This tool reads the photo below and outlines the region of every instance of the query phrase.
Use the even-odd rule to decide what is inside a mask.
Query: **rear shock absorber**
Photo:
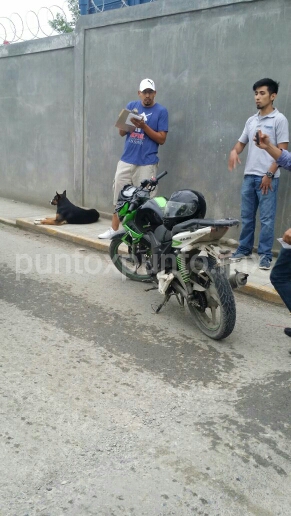
[[[178,269],[186,286],[188,294],[192,296],[193,291],[192,286],[190,282],[190,277],[189,272],[186,265],[186,259],[185,255],[181,254],[177,256],[177,261]]]

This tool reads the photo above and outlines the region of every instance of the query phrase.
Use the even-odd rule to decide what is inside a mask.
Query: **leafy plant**
[[[79,4],[79,0],[67,0],[69,10],[71,14],[72,19],[68,22],[66,18],[63,14],[57,13],[57,14],[53,21],[49,21],[50,26],[57,32],[61,34],[66,33],[72,32],[74,29],[77,21],[80,15]]]

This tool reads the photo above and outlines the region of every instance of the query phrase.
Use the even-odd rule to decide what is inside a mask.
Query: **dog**
[[[76,206],[72,203],[69,200],[66,196],[66,190],[61,194],[57,193],[54,197],[50,202],[51,205],[57,205],[57,210],[56,217],[52,218],[38,219],[34,221],[34,224],[39,225],[52,225],[75,224],[88,224],[93,223],[98,221],[99,217],[99,212],[95,209],[86,209]]]

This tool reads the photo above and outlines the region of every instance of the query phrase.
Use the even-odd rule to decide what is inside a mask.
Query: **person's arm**
[[[144,120],[140,120],[135,118],[131,118],[131,122],[135,125],[135,127],[142,129],[147,136],[160,145],[162,145],[165,143],[167,136],[167,132],[165,131],[155,131],[146,124]]]
[[[260,139],[260,143],[255,145],[267,152],[276,160],[275,164],[277,168],[274,170],[276,171],[279,165],[280,166],[287,169],[287,170],[291,170],[291,153],[287,151],[288,143],[279,143],[278,146],[272,144],[268,135],[264,134],[259,130]],[[270,171],[273,172],[273,171],[270,166]]]
[[[277,165],[287,170],[291,171],[291,153],[286,150],[283,149],[281,153],[281,155],[277,160]]]
[[[282,238],[283,238],[283,241],[290,245],[291,245],[291,228],[287,229],[289,230],[286,230]]]
[[[231,151],[230,151],[228,163],[228,167],[229,171],[231,171],[236,168],[237,164],[241,164],[241,162],[238,156],[243,150],[245,148],[246,144],[239,141],[237,141],[237,142]]]
[[[262,178],[262,181],[260,187],[262,194],[267,194],[269,189],[272,190],[272,178],[267,177],[266,173]],[[267,171],[265,172],[271,172],[274,176],[279,166],[275,160],[269,167]],[[282,143],[278,144],[282,149],[288,147],[288,143]],[[276,149],[280,150],[278,145]]]
[[[126,131],[119,129],[119,132],[120,136],[124,137],[125,135],[126,137],[127,132],[128,131]]]

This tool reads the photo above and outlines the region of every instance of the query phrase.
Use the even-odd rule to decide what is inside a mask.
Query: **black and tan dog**
[[[52,218],[38,219],[34,221],[34,224],[38,225],[42,224],[47,225],[80,224],[88,224],[93,223],[98,221],[99,217],[99,212],[95,209],[86,209],[78,207],[71,203],[66,196],[66,189],[62,194],[56,193],[55,197],[49,203],[57,206],[57,210],[56,217]]]

